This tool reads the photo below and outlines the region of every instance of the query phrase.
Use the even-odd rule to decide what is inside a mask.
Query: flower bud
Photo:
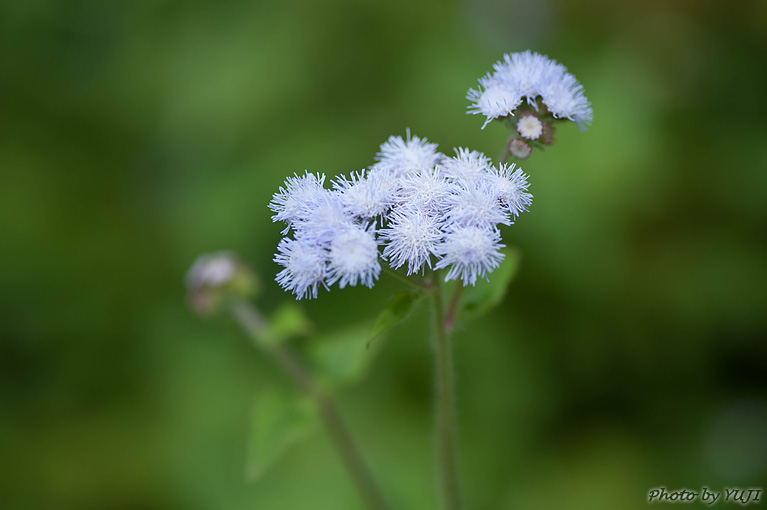
[[[542,128],[541,142],[546,145],[552,145],[554,141],[554,125],[550,122],[544,122]]]
[[[534,114],[526,114],[521,116],[520,116],[516,126],[517,131],[519,135],[528,140],[535,140],[539,138],[543,131],[543,124]]]
[[[201,315],[211,315],[220,309],[223,304],[232,299],[242,299],[251,297],[258,291],[259,283],[256,275],[231,252],[220,252],[210,254],[200,255],[186,275],[186,282],[189,305],[195,312]]]
[[[525,159],[529,157],[532,151],[532,147],[527,143],[520,139],[512,139],[508,146],[509,153],[514,157],[518,159]]]

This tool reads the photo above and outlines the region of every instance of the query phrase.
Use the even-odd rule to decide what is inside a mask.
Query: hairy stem
[[[458,280],[455,287],[451,301],[444,319],[446,334],[450,334],[456,322],[458,310],[458,306],[460,302],[460,298],[463,288],[463,281]]]
[[[449,334],[445,327],[440,280],[437,276],[435,287],[431,294],[433,299],[434,331],[434,345],[436,377],[436,414],[435,431],[437,446],[437,461],[439,472],[439,482],[442,499],[442,505],[445,510],[458,510],[460,506],[459,487],[457,471],[455,412],[452,349]]]
[[[293,380],[298,387],[312,398],[319,412],[321,420],[340,455],[348,472],[370,510],[388,510],[389,506],[362,458],[332,399],[316,382],[301,360],[288,346],[280,344],[270,344],[260,341],[267,322],[256,308],[246,301],[234,301],[231,307],[231,312],[237,321],[249,335],[257,347],[271,357]]]

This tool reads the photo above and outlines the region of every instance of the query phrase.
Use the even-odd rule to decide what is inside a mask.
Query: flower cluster
[[[593,114],[589,101],[583,94],[583,88],[566,67],[540,54],[527,51],[519,53],[506,54],[502,60],[493,65],[494,71],[479,80],[480,87],[469,91],[467,97],[472,103],[469,107],[469,113],[485,115],[486,119],[483,128],[491,121],[497,119],[509,121],[516,133],[508,148],[509,154],[520,159],[528,157],[534,145],[533,141],[547,145],[553,142],[553,120],[573,120],[581,129],[592,122]],[[511,122],[511,116],[515,116],[516,122]]]
[[[446,269],[446,280],[461,279],[464,284],[473,285],[499,265],[503,257],[499,224],[510,225],[521,212],[527,211],[532,199],[528,191],[527,176],[513,165],[494,166],[484,154],[459,147],[452,158],[437,152],[437,145],[408,133],[406,138],[392,136],[381,146],[374,165],[367,169],[334,179],[331,188],[326,188],[324,174],[307,173],[289,178],[274,196],[269,206],[274,213],[273,220],[286,223],[285,235],[292,231],[294,236],[281,239],[274,261],[283,267],[275,279],[283,288],[294,293],[298,299],[316,297],[320,286],[327,287],[337,282],[340,288],[361,284],[372,287],[381,273],[381,259],[395,269],[405,266],[407,274],[423,273],[426,268]]]
[[[240,299],[250,297],[258,290],[259,284],[258,279],[240,260],[235,254],[225,251],[202,255],[196,260],[186,275],[186,282],[189,304],[198,313],[202,315],[212,314],[225,303],[233,299]]]

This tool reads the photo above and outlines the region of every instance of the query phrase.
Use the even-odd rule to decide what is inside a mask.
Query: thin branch
[[[312,398],[319,411],[320,417],[343,461],[354,483],[371,510],[388,510],[389,507],[357,448],[332,399],[315,381],[300,359],[286,344],[268,344],[260,340],[268,324],[258,310],[246,301],[234,301],[231,306],[231,311],[236,320],[250,336],[257,348],[269,355],[293,380],[299,388]]]

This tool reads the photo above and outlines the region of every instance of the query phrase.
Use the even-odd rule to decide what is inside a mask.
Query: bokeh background
[[[645,508],[648,490],[767,486],[767,98],[767,3],[699,1],[388,1],[269,2],[237,0],[65,1],[26,0],[0,2],[0,302],[0,509],[76,509],[357,509],[363,505],[321,429],[293,447],[256,484],[245,481],[244,470],[252,401],[261,389],[291,386],[227,318],[201,320],[186,307],[183,274],[201,252],[235,249],[265,280],[257,305],[267,311],[290,298],[271,280],[278,267],[271,261],[281,227],[271,223],[266,204],[285,176],[308,169],[335,175],[369,166],[380,142],[407,129],[440,144],[443,151],[465,145],[497,157],[507,136],[503,128],[465,114],[465,94],[503,53],[531,48],[565,63],[584,86],[596,116],[587,133],[566,125],[554,146],[526,161],[535,204],[504,236],[523,253],[521,271],[501,306],[484,319],[463,324],[456,335],[461,468],[466,504],[471,509]],[[432,463],[431,363],[426,308],[388,335],[363,379],[337,393],[343,413],[395,508],[436,509]],[[320,333],[368,327],[399,285],[385,278],[373,289],[337,289],[302,305]]]

